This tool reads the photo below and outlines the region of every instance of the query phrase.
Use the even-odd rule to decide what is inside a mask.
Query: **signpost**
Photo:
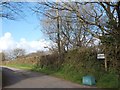
[[[97,59],[100,60],[104,60],[105,68],[106,72],[107,70],[107,59],[105,58],[105,54],[97,54]]]
[[[103,54],[97,54],[97,59],[102,60],[100,59],[104,60],[105,59],[105,55]]]

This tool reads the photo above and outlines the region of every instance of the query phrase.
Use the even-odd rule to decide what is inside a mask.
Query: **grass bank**
[[[27,70],[32,70],[33,66],[28,64],[5,64],[7,65],[3,65],[6,66],[15,68]]]

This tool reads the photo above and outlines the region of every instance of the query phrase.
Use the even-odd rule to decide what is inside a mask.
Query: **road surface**
[[[72,82],[61,79],[51,76],[40,73],[34,72],[23,70],[18,69],[14,68],[7,67],[3,67],[3,76],[2,74],[3,78],[3,87],[8,88],[92,88],[89,86],[85,86],[73,83]]]

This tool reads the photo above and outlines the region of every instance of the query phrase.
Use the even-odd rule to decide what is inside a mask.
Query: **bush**
[[[118,76],[116,74],[112,73],[105,73],[107,74],[103,74],[97,83],[97,86],[104,88],[104,87],[107,88],[118,88]]]
[[[82,48],[84,47],[77,49],[69,51],[69,52],[65,54],[65,58],[63,63],[61,67],[61,73],[64,73],[66,75],[66,79],[67,77],[71,79],[73,80],[71,81],[77,81],[75,82],[81,83],[82,79],[83,76],[86,75],[91,75],[95,76],[96,79],[99,79],[100,77],[99,73],[100,74],[104,74],[100,72],[101,68],[99,64],[100,64],[99,61],[97,61],[96,57],[97,53],[96,55],[96,50],[92,48]]]
[[[63,61],[63,56],[62,58],[63,55],[60,56],[56,53],[54,53],[50,55],[45,55],[41,57],[40,62],[41,63],[37,64],[40,68],[48,68],[54,70],[59,69],[59,68],[61,65]]]
[[[73,69],[77,72],[82,72],[88,74],[86,73],[94,72],[94,69],[97,68],[98,69],[99,68],[99,64],[97,63],[99,63],[96,59],[96,51],[92,48],[82,48],[68,52],[65,56],[64,66],[69,66],[66,68],[75,68]]]

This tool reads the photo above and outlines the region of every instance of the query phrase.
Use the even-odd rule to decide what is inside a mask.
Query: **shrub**
[[[61,65],[63,61],[63,56],[62,58],[63,55],[60,56],[56,53],[54,53],[50,55],[45,55],[41,57],[40,61],[41,62],[37,65],[41,67],[39,68],[48,68],[54,70],[59,69],[59,68]]]
[[[97,83],[97,86],[104,88],[118,88],[118,76],[116,74],[112,73],[105,73],[107,74],[103,74]]]

